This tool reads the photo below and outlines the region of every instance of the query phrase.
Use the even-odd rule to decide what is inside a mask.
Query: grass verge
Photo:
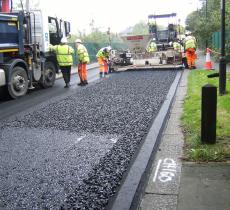
[[[227,92],[224,96],[219,96],[218,88],[219,84],[219,78],[207,78],[207,75],[213,73],[213,72],[202,70],[196,70],[190,72],[188,79],[188,88],[183,107],[184,109],[182,117],[182,126],[185,137],[184,154],[184,159],[188,161],[194,161],[198,162],[209,161],[230,161],[230,90],[230,73],[227,74]],[[201,128],[201,88],[206,84],[211,84],[217,86],[217,127],[216,131],[217,135],[217,139],[216,144],[202,144],[200,132]]]

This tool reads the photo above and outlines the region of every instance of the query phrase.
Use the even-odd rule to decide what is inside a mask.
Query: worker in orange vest
[[[104,77],[108,74],[108,70],[109,66],[108,67],[110,53],[111,49],[111,47],[109,46],[107,47],[101,48],[98,52],[96,56],[98,61],[100,72],[100,78]]]
[[[76,39],[75,41],[77,50],[78,60],[78,74],[80,79],[80,83],[78,83],[78,85],[83,86],[88,84],[87,77],[87,65],[90,61],[87,49],[86,48],[82,43],[83,42],[79,39]]]
[[[186,36],[184,40],[184,45],[186,54],[187,62],[189,69],[196,69],[195,62],[197,57],[196,52],[196,40],[194,36],[192,36],[191,32],[188,32],[184,35]]]

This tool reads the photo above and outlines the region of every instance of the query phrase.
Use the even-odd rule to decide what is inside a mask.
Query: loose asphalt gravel
[[[127,169],[133,155],[146,135],[151,124],[158,112],[176,75],[176,71],[131,71],[114,74],[110,76],[83,88],[79,88],[71,95],[58,101],[48,101],[42,105],[0,123],[0,208],[11,209],[105,209],[111,196],[115,194],[121,181],[122,176]]]

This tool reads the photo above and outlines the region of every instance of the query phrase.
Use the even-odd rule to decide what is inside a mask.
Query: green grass
[[[185,135],[184,159],[190,161],[230,161],[230,73],[227,74],[227,92],[224,96],[219,96],[219,78],[207,78],[207,75],[213,73],[212,71],[200,70],[196,70],[190,72],[188,79],[188,88],[184,103],[184,109],[182,117],[182,123],[183,131]],[[217,96],[218,94],[217,103],[217,139],[216,144],[202,144],[200,132],[201,132],[201,87],[206,84],[211,84],[217,86]]]

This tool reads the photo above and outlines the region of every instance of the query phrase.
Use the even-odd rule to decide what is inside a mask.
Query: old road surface
[[[180,76],[181,71],[130,71],[111,74],[108,78],[98,79],[98,69],[91,69],[89,76],[89,85],[85,87],[77,87],[77,75],[73,75],[70,89],[63,88],[64,84],[62,79],[57,80],[54,87],[49,89],[32,91],[26,96],[18,100],[0,101],[0,209],[106,209],[117,194],[130,168],[130,163],[134,164],[134,159],[147,138],[149,130],[158,114],[167,97],[171,87]]]

